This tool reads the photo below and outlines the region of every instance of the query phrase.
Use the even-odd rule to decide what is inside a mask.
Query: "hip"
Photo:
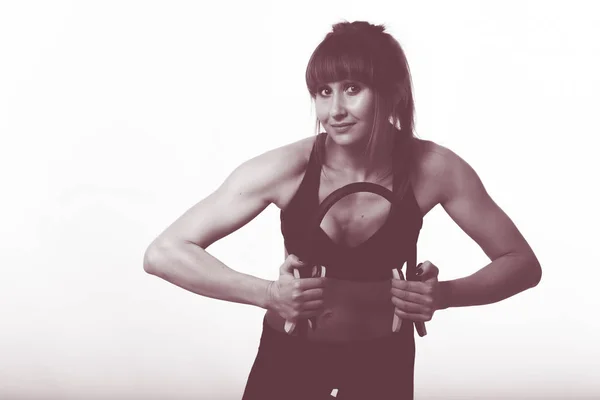
[[[258,352],[247,383],[244,400],[250,400],[256,398],[280,398],[284,399],[329,398],[334,389],[338,392],[338,399],[372,398],[383,399],[412,399],[413,387],[415,347],[412,323],[404,323],[399,333],[391,333],[391,327],[387,336],[371,339],[355,340],[344,342],[316,342],[309,339],[288,335],[272,328],[265,319]]]

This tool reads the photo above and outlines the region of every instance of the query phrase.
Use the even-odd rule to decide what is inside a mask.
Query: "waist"
[[[324,293],[324,305],[323,312],[316,317],[317,325],[316,329],[308,331],[307,340],[318,342],[338,342],[373,339],[388,336],[392,333],[392,326],[394,311],[394,307],[391,301],[391,284],[389,280],[381,282],[355,282],[330,279]],[[285,320],[276,313],[272,312],[267,312],[265,319],[269,326],[278,331],[284,332]]]
[[[366,315],[338,307],[328,309],[320,316],[316,318],[317,326],[315,330],[309,329],[306,337],[307,341],[318,342],[339,343],[357,341],[379,339],[389,337],[392,333],[393,308],[388,312],[376,314]],[[265,320],[270,327],[275,330],[284,333],[284,328],[285,320],[278,315],[268,312],[265,317]]]
[[[392,313],[378,317],[372,316],[368,319],[363,318],[359,320],[339,311],[332,318],[317,317],[317,327],[314,331],[309,328],[307,335],[303,337],[287,334],[284,329],[285,320],[275,313],[271,312],[266,313],[263,322],[263,335],[277,337],[288,342],[293,341],[300,345],[304,343],[325,348],[341,348],[361,346],[368,347],[376,343],[386,343],[397,340],[401,337],[407,338],[413,336],[413,326],[412,321],[403,321],[400,332],[392,332]]]

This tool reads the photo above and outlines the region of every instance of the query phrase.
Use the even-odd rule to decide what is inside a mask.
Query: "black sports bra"
[[[423,220],[410,183],[403,196],[399,195],[397,174],[394,174],[393,193],[393,200],[387,220],[371,237],[356,246],[348,246],[335,243],[319,226],[321,222],[315,223],[315,216],[319,208],[318,191],[320,183],[321,168],[316,159],[315,148],[321,140],[325,140],[326,133],[320,133],[313,146],[305,174],[297,191],[288,206],[280,212],[281,229],[288,254],[294,254],[302,260],[314,260],[327,268],[327,277],[357,281],[372,281],[390,279],[394,268],[401,269],[405,261],[414,262],[416,245]]]

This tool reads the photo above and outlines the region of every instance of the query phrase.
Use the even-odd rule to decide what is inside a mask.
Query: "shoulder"
[[[249,159],[238,166],[228,178],[236,188],[246,185],[251,191],[260,192],[267,202],[280,206],[287,187],[303,174],[307,165],[316,136],[311,136],[268,150]]]
[[[419,184],[424,185],[434,190],[435,202],[442,204],[467,185],[468,183],[479,182],[478,176],[469,163],[453,150],[438,143],[428,140],[416,139],[415,143],[415,167],[414,178]]]
[[[459,157],[453,151],[446,147],[430,140],[416,139],[414,140],[415,162],[417,171],[428,176],[438,176],[451,166],[451,164],[456,162],[456,157]]]

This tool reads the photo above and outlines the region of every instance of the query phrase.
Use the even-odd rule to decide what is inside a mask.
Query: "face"
[[[370,135],[373,121],[375,98],[375,92],[364,84],[354,81],[339,81],[322,85],[317,92],[315,100],[317,117],[327,133],[337,144],[344,145],[366,143]]]

